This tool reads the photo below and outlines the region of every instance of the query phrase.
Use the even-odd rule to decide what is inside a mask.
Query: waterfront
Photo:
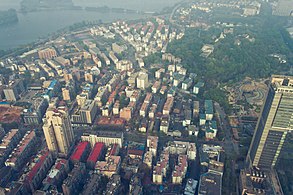
[[[9,49],[18,47],[22,45],[30,43],[59,30],[78,22],[87,21],[101,20],[104,22],[111,22],[120,19],[125,20],[143,18],[149,16],[135,13],[103,13],[80,10],[56,10],[54,11],[43,11],[27,13],[18,13],[19,22],[18,23],[0,27],[0,49]],[[181,0],[160,1],[159,3],[154,0],[147,1],[141,0],[134,1],[132,0],[125,0],[129,6],[125,7],[125,1],[113,0],[102,0],[98,1],[86,0],[73,0],[74,4],[78,6],[88,7],[107,6],[113,8],[124,8],[133,9],[141,11],[152,11],[154,12],[162,10],[164,7],[173,5]],[[22,0],[0,0],[0,10],[6,10],[12,8],[19,10],[19,3]]]

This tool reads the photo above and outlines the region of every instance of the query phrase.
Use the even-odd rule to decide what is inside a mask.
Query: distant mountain
[[[23,0],[21,3],[21,11],[27,12],[43,10],[50,9],[68,9],[74,8],[74,4],[73,4],[72,0]]]

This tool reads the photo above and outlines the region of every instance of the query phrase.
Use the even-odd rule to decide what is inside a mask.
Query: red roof
[[[89,161],[92,162],[97,162],[98,159],[100,155],[102,150],[104,147],[104,143],[100,142],[97,142],[93,148],[87,160],[89,163]]]
[[[82,156],[85,151],[85,150],[89,144],[88,142],[80,142],[76,147],[74,153],[72,154],[70,159],[73,160],[81,161],[80,160],[81,156]]]
[[[64,165],[67,163],[65,159],[63,159],[59,161],[55,166],[56,169],[60,170],[63,164]]]
[[[49,151],[48,151],[43,155],[42,155],[37,163],[36,163],[27,176],[27,180],[30,182],[31,182],[39,170],[43,164],[45,160],[49,154]]]
[[[132,149],[128,150],[128,155],[131,155],[142,156],[144,152],[143,150],[139,150]]]
[[[109,151],[109,156],[115,155],[118,145],[119,144],[113,144],[113,145],[110,152]]]

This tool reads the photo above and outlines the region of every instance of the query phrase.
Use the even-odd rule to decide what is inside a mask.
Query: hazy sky
[[[141,10],[146,11],[159,11],[163,8],[165,7],[174,5],[176,3],[182,1],[180,0],[73,0],[74,4],[80,6],[91,6],[96,7],[101,6],[105,6],[120,8],[125,8]],[[6,10],[10,8],[20,9],[20,5],[18,4],[23,0],[0,0],[0,10]]]

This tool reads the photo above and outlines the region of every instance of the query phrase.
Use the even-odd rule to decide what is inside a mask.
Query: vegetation
[[[223,186],[222,190],[222,194],[230,194],[232,195],[237,194],[236,191],[236,183],[237,179],[235,173],[234,175],[234,171],[232,167],[232,163],[233,163],[231,158],[227,156],[225,158],[224,166],[223,183],[222,181]]]
[[[149,66],[149,65],[153,64],[162,63],[162,55],[159,53],[155,53],[153,54],[152,54],[144,58],[144,60],[145,64]]]
[[[5,25],[18,22],[18,18],[17,15],[16,10],[12,9],[10,9],[6,11],[0,11],[0,26],[3,25]]]
[[[174,55],[179,57],[183,60],[183,64],[190,71],[202,76],[207,80],[216,84],[218,82],[227,82],[240,80],[246,76],[254,78],[266,77],[274,73],[286,72],[289,68],[289,65],[292,61],[293,41],[289,36],[288,32],[283,27],[284,23],[282,18],[270,16],[259,16],[252,19],[250,18],[242,18],[242,26],[234,28],[234,34],[227,34],[225,38],[215,43],[215,36],[219,37],[222,27],[212,27],[205,31],[198,29],[191,28],[187,30],[184,37],[180,40],[174,41],[169,44],[168,51]],[[214,48],[214,52],[207,58],[201,57],[201,49],[204,44],[213,44]],[[275,53],[287,56],[288,64],[280,64],[279,60],[268,55]],[[240,45],[234,43],[240,40]]]
[[[226,113],[230,113],[231,109],[231,106],[228,101],[227,94],[226,92],[218,88],[209,88],[204,95],[205,100],[206,99],[210,99],[217,102],[223,107],[226,112]]]

